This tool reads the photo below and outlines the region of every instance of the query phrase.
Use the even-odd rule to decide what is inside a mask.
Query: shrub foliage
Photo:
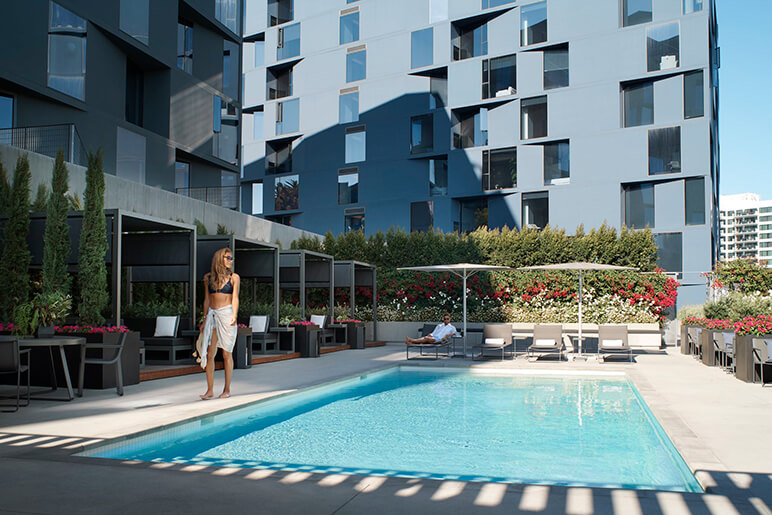
[[[86,189],[84,195],[85,205],[79,250],[79,276],[80,294],[79,315],[81,324],[96,326],[103,325],[104,321],[102,310],[108,305],[109,299],[107,287],[107,273],[105,263],[105,257],[107,249],[105,216],[104,211],[104,188],[105,190],[102,150],[89,154],[86,176]]]
[[[4,233],[4,241],[0,274],[3,278],[3,291],[0,297],[0,315],[7,320],[12,315],[14,306],[24,304],[28,301],[29,293],[29,268],[31,256],[27,243],[27,235],[29,231],[30,217],[30,169],[27,155],[23,154],[18,157],[13,179],[10,196],[9,216]]]
[[[69,203],[66,197],[69,183],[69,175],[64,160],[64,153],[60,150],[57,154],[53,170],[52,191],[47,204],[47,213],[45,229],[43,256],[43,292],[50,293],[58,291],[65,294],[69,293],[71,279],[67,271],[67,262],[70,251],[69,227],[67,221]]]

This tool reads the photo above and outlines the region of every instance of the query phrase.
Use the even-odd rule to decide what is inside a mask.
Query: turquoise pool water
[[[693,491],[702,489],[631,383],[623,376],[598,377],[588,376],[489,375],[422,367],[398,367],[246,407],[230,413],[205,417],[164,431],[85,452],[88,456],[207,465],[450,479]]]

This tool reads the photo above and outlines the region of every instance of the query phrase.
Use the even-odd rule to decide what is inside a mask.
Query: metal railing
[[[82,141],[74,124],[60,124],[56,125],[24,127],[17,127],[5,129],[0,129],[0,143],[7,144],[21,149],[55,158],[58,151],[63,150],[65,161],[82,166],[87,166],[87,153]]]
[[[223,187],[209,187],[187,188],[177,188],[175,193],[185,196],[223,207],[228,209],[239,210],[239,200],[240,190],[239,186],[225,186]]]

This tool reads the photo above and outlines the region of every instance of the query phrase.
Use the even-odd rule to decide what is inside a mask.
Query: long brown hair
[[[211,268],[209,278],[209,283],[213,290],[216,290],[222,287],[222,286],[230,276],[232,272],[231,269],[232,264],[228,265],[224,264],[224,257],[226,253],[232,253],[231,249],[225,247],[216,251],[212,259]]]

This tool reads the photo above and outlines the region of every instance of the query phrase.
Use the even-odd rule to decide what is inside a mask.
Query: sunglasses
[[[227,260],[233,260],[233,256],[225,256],[223,257]]]

